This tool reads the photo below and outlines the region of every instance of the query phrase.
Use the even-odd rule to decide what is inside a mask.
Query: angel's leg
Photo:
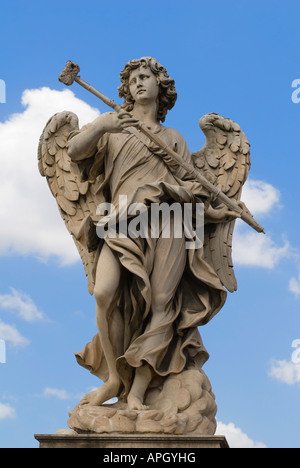
[[[109,376],[107,381],[97,390],[88,394],[81,400],[81,404],[99,405],[111,398],[117,395],[120,385],[120,379],[116,367],[116,357],[114,353],[113,346],[110,340],[111,335],[110,330],[112,326],[112,321],[114,321],[114,329],[121,329],[118,322],[122,319],[118,315],[118,311],[114,312],[110,318],[110,314],[115,305],[117,291],[120,282],[121,270],[121,266],[117,258],[107,245],[104,243],[98,262],[97,267],[94,294],[96,302],[96,319],[100,341],[108,367]]]
[[[171,320],[168,314],[172,314],[172,303],[179,283],[182,277],[185,267],[186,259],[185,238],[174,238],[173,233],[173,219],[171,219],[171,238],[166,238],[160,237],[157,243],[154,261],[154,267],[151,276],[151,318],[146,330],[148,331],[161,329],[161,333],[154,333],[152,337],[152,345],[159,348],[164,337],[165,328],[170,326]],[[148,364],[146,362],[143,366],[136,368],[134,381],[127,399],[129,408],[141,410],[146,408],[143,403],[145,393],[153,376],[152,370]]]

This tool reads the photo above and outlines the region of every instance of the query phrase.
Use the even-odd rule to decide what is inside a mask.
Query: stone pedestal
[[[221,435],[213,436],[164,435],[140,434],[132,434],[128,435],[124,434],[69,434],[35,434],[35,438],[40,442],[39,448],[88,448],[111,449],[154,449],[158,450],[165,449],[172,451],[178,451],[182,449],[190,451],[197,450],[203,448],[229,448],[228,444],[225,437]]]

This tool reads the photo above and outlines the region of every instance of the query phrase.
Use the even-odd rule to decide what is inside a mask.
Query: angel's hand
[[[213,208],[210,204],[205,213],[205,222],[208,223],[226,223],[232,221],[237,218],[239,218],[242,216],[240,214],[236,212],[231,210],[224,204],[220,204],[215,208]]]
[[[123,111],[117,112],[110,112],[100,115],[101,119],[100,119],[102,127],[105,132],[112,133],[121,133],[125,131],[127,127],[133,126],[136,127],[139,125],[139,121],[135,118],[128,112],[121,110]]]
[[[67,145],[68,154],[73,161],[77,161],[85,159],[91,156],[92,153],[96,152],[99,139],[107,132],[112,133],[118,133],[127,132],[126,128],[130,126],[136,127],[140,125],[139,121],[129,113],[123,110],[119,112],[111,112],[102,114],[98,117],[90,124],[76,135],[71,138]]]
[[[240,207],[244,212],[245,213],[251,216],[252,218],[252,214],[251,213],[245,204],[246,203],[244,203],[241,201],[239,201],[238,204]]]

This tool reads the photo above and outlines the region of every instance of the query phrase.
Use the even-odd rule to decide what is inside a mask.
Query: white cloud
[[[268,375],[280,381],[289,385],[292,385],[300,382],[300,362],[296,362],[283,360],[276,360],[274,359],[271,364],[271,367]]]
[[[22,96],[22,103],[25,108],[24,112],[11,115],[7,121],[0,124],[0,161],[1,165],[0,178],[0,217],[1,221],[0,244],[0,255],[16,254],[23,255],[33,255],[45,261],[49,256],[54,255],[63,263],[71,263],[79,260],[78,252],[59,214],[55,200],[52,196],[45,179],[40,176],[37,164],[37,150],[39,138],[46,123],[53,114],[65,110],[69,110],[77,114],[80,120],[80,126],[92,120],[99,115],[98,111],[75,97],[71,90],[57,91],[46,88],[25,90]]]
[[[233,423],[225,424],[221,422],[218,422],[217,425],[216,435],[224,435],[226,438],[230,448],[267,448],[264,443],[255,441],[249,438],[248,435],[243,432],[240,428],[236,427]]]
[[[30,343],[28,339],[21,335],[19,331],[17,330],[15,326],[6,324],[0,320],[0,338],[6,342],[12,344],[12,346],[17,347],[22,347],[26,346]]]
[[[290,279],[289,284],[289,290],[297,297],[299,297],[300,295],[300,271],[297,278],[293,277]]]
[[[38,308],[29,296],[11,287],[11,294],[4,294],[0,295],[0,309],[5,310],[9,310],[16,313],[18,317],[28,322],[31,322],[44,319],[45,317],[43,313]],[[21,334],[14,325],[10,325],[0,320],[0,338],[15,347],[23,347],[28,345],[31,342]]]
[[[6,294],[0,295],[0,308],[6,310],[12,310],[16,312],[20,318],[24,320],[29,322],[43,319],[44,315],[38,308],[33,301],[28,295],[14,289],[15,288],[11,288],[11,294]]]
[[[299,252],[291,246],[287,240],[283,240],[280,245],[274,241],[270,235],[264,235],[258,234],[253,231],[245,231],[247,229],[242,221],[238,220],[235,229],[233,247],[233,256],[234,264],[239,265],[272,269],[283,259],[290,258],[295,262],[299,272],[298,276],[290,278],[288,286],[289,291],[293,293],[296,298],[300,297],[300,281]],[[242,199],[251,212],[258,220],[274,213],[283,207],[280,205],[281,196],[280,191],[270,184],[263,181],[248,179],[243,189]]]
[[[8,404],[4,404],[0,403],[0,420],[7,419],[12,419],[16,417],[16,413],[15,409]]]
[[[233,260],[235,265],[240,265],[273,269],[283,258],[290,258],[292,249],[288,241],[283,240],[281,245],[278,245],[269,234],[258,233],[245,226],[244,222],[237,220],[233,241]],[[272,185],[263,181],[249,179],[244,186],[243,191],[242,200],[250,211],[258,221],[268,215],[280,208],[280,192]]]
[[[46,387],[43,392],[43,396],[49,397],[47,396],[54,397],[55,397],[61,400],[66,400],[73,397],[64,389],[61,389]]]
[[[256,216],[261,216],[269,214],[273,210],[280,207],[279,203],[281,195],[279,191],[275,187],[270,184],[263,181],[258,180],[254,180],[248,179],[243,188],[243,193],[242,197],[244,202],[252,214]]]
[[[271,269],[275,267],[278,263],[280,261],[285,258],[289,258],[291,254],[291,250],[289,242],[286,239],[282,245],[276,244],[269,235],[265,235],[254,232],[245,232],[244,229],[239,229],[238,226],[234,234],[233,253],[233,260],[235,265],[253,266]]]
[[[48,397],[52,397],[57,398],[61,400],[70,400],[70,399],[74,400],[74,399],[79,401],[84,397],[85,393],[80,393],[76,394],[71,393],[64,389],[60,389],[51,387],[45,387],[43,391],[42,395],[35,395],[37,396]],[[96,387],[92,387],[90,391],[95,390],[98,388]]]

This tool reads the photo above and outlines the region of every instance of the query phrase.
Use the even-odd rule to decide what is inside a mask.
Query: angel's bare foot
[[[128,408],[131,410],[145,410],[149,409],[149,407],[145,405],[143,405],[142,401],[136,396],[131,393],[130,393],[127,398],[127,400]]]
[[[117,395],[119,390],[120,384],[120,379],[110,379],[103,384],[100,388],[85,395],[79,403],[79,405],[83,405],[98,406]]]
[[[135,377],[130,391],[127,398],[128,407],[132,410],[145,410],[149,407],[143,404],[145,393],[151,380],[152,374],[150,367],[146,363],[142,366],[137,368],[135,372]]]

